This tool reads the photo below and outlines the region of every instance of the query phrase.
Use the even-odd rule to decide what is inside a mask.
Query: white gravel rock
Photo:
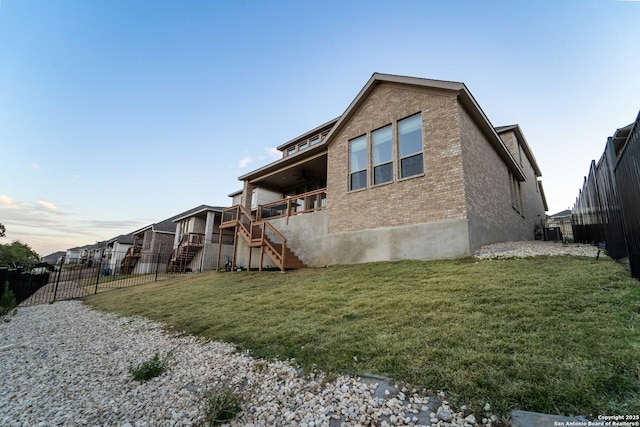
[[[382,397],[375,395],[377,384],[367,384],[354,377],[342,376],[330,382],[322,374],[314,373],[303,377],[292,363],[255,359],[227,344],[167,332],[162,325],[139,318],[121,317],[93,310],[76,301],[65,301],[52,304],[20,308],[10,322],[0,323],[0,363],[0,426],[103,426],[107,425],[134,426],[202,426],[204,419],[204,409],[209,396],[222,388],[234,390],[243,397],[243,410],[230,425],[303,425],[312,426],[410,424],[429,423],[429,413],[436,408],[425,408],[416,416],[393,394]],[[170,352],[167,371],[146,382],[134,381],[129,372],[130,367],[149,360],[156,352],[163,356]],[[428,402],[429,397],[403,392],[402,396],[413,402]]]
[[[505,242],[492,244],[484,246],[475,251],[474,257],[481,259],[494,258],[518,258],[547,255],[548,256],[574,256],[591,257],[595,258],[598,251],[596,246],[584,244],[573,244],[557,242],[543,241],[519,241],[515,242]],[[603,251],[600,255],[602,257],[606,256]]]

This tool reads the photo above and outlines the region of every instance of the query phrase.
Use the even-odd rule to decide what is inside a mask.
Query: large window
[[[355,190],[367,187],[367,136],[364,135],[349,141],[350,161],[350,190]]]
[[[365,188],[369,185],[380,185],[392,182],[398,179],[408,178],[424,174],[423,155],[422,124],[421,112],[406,118],[377,129],[349,141],[349,190],[357,190]]]
[[[373,173],[374,171],[373,182],[374,185],[389,182],[393,180],[393,148],[392,143],[393,139],[392,126],[389,125],[372,132],[373,162]]]
[[[424,173],[423,160],[422,135],[422,124],[421,115],[418,114],[398,122],[399,149],[400,159],[400,177],[404,178]]]

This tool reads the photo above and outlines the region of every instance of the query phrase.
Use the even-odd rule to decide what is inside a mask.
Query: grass
[[[242,409],[242,400],[239,394],[235,393],[230,390],[223,390],[213,394],[208,400],[205,409],[205,420],[211,424],[209,425],[218,425],[233,420]]]
[[[428,389],[448,391],[459,405],[466,404],[478,412],[487,402],[498,415],[517,409],[562,414],[627,414],[640,412],[640,286],[624,268],[612,261],[572,257],[539,257],[526,259],[486,260],[465,259],[448,261],[376,263],[303,270],[286,274],[249,272],[199,274],[100,294],[86,298],[86,304],[127,315],[142,315],[186,332],[233,343],[266,358],[294,359],[304,367],[315,366],[330,373],[378,373]]]
[[[151,359],[143,362],[136,366],[130,368],[130,373],[134,380],[145,382],[160,375],[166,370],[167,364],[167,360],[170,356],[170,352],[162,359],[158,353],[155,353]]]

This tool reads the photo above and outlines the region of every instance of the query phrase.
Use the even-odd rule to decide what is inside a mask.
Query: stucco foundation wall
[[[353,264],[380,261],[450,259],[470,256],[467,219],[462,219],[393,227],[384,227],[362,231],[333,233],[329,235],[329,210],[290,217],[288,225],[283,217],[269,221],[287,238],[289,246],[304,263],[311,267],[339,264]]]

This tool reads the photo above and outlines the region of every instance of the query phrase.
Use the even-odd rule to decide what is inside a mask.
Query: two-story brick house
[[[369,80],[342,115],[278,147],[283,154],[281,159],[240,177],[244,184],[241,200],[244,204],[225,210],[222,228],[235,228],[239,235],[235,264],[262,267],[265,253],[279,268],[406,259],[427,260],[470,256],[477,247],[494,242],[533,239],[536,225],[544,225],[546,204],[540,180],[541,171],[518,125],[494,128],[463,83],[375,73]],[[281,194],[282,199],[250,210],[256,187]]]

